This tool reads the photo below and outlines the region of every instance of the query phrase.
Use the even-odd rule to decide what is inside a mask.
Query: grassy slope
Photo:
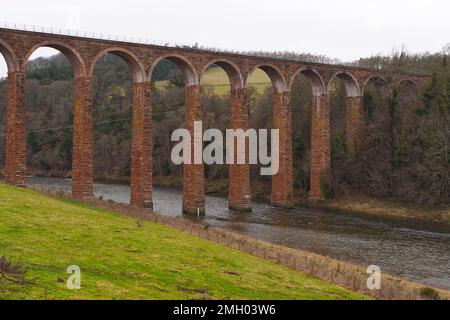
[[[214,94],[223,95],[228,94],[230,89],[230,84],[229,79],[227,75],[223,69],[219,67],[214,67],[207,70],[204,74],[202,78],[202,84],[206,90],[212,90]],[[249,86],[255,87],[258,93],[263,93],[266,88],[270,85],[270,80],[263,70],[257,68],[254,73],[250,76],[249,81]],[[164,89],[165,85],[167,85],[167,81],[157,81],[155,84],[156,88],[162,90]]]
[[[0,274],[0,298],[7,299],[85,299],[113,299],[189,299],[193,298],[232,299],[334,299],[361,298],[360,295],[252,256],[199,239],[170,228],[148,222],[139,222],[134,219],[72,202],[51,199],[27,190],[0,185],[0,253],[22,264],[26,271],[26,284],[17,283]],[[70,265],[79,265],[82,271],[81,290],[73,291],[65,289],[66,269]]]

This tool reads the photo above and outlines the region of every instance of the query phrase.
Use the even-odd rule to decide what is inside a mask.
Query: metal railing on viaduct
[[[203,120],[200,96],[202,75],[212,64],[222,67],[229,77],[231,89],[230,129],[247,129],[248,115],[247,96],[248,78],[256,68],[262,69],[271,80],[274,92],[273,119],[273,128],[279,129],[279,172],[272,177],[272,204],[290,207],[293,191],[292,118],[290,102],[290,90],[295,77],[301,74],[309,80],[313,92],[311,132],[311,199],[322,199],[320,183],[331,181],[330,148],[330,120],[329,99],[330,85],[336,77],[342,80],[346,88],[347,142],[350,149],[357,148],[359,135],[362,125],[362,96],[369,81],[381,82],[389,88],[394,88],[405,82],[416,88],[429,80],[430,76],[410,73],[397,74],[393,72],[346,66],[312,63],[205,50],[163,46],[145,43],[125,42],[118,38],[96,39],[83,34],[55,34],[45,30],[18,30],[9,27],[0,27],[0,49],[8,68],[8,94],[5,175],[6,183],[18,186],[26,185],[26,133],[25,74],[28,61],[33,52],[42,47],[49,47],[59,50],[70,61],[74,74],[75,100],[73,110],[73,154],[72,191],[75,197],[82,199],[93,197],[93,133],[92,110],[92,80],[94,68],[100,58],[109,53],[119,56],[129,65],[133,78],[132,139],[131,170],[131,205],[152,207],[152,117],[151,78],[156,65],[163,59],[168,59],[178,65],[183,74],[186,90],[185,128],[193,134],[195,121]],[[183,168],[183,210],[187,213],[205,213],[204,191],[204,164],[185,164]],[[229,207],[238,210],[251,210],[250,172],[248,164],[229,165]]]

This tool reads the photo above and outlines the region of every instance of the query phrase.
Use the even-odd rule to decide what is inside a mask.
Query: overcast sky
[[[406,46],[410,52],[440,51],[444,45],[450,41],[450,0],[410,0],[406,1],[384,0],[369,1],[359,0],[208,0],[201,1],[187,0],[112,0],[104,1],[82,0],[77,1],[47,0],[32,1],[14,0],[2,5],[0,12],[0,21],[12,22],[103,33],[141,37],[158,40],[174,41],[190,44],[197,42],[202,45],[232,49],[251,50],[286,50],[321,54],[347,61],[380,53],[390,53],[394,47]],[[5,75],[5,63],[0,57],[0,77]],[[53,52],[43,50],[35,55],[48,55]]]

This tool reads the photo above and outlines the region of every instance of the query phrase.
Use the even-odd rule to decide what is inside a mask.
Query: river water
[[[201,218],[184,216],[188,219],[199,219],[212,226],[219,227],[250,236],[262,240],[289,247],[301,249],[338,259],[357,263],[364,266],[378,265],[383,271],[425,284],[450,290],[450,231],[434,226],[389,219],[377,218],[326,210],[298,207],[291,209],[274,208],[269,205],[261,203],[254,203],[252,213],[233,212],[228,209],[226,197],[206,196],[206,216]],[[182,191],[170,188],[154,188],[154,210],[162,214],[181,217]],[[130,186],[121,184],[94,183],[94,192],[96,196],[124,203],[129,203]],[[71,180],[52,178],[33,178],[28,179],[29,186],[44,187],[66,191],[71,191]]]

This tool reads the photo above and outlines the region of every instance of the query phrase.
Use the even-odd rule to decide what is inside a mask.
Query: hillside
[[[8,273],[6,263],[0,264],[4,270],[0,270],[0,299],[204,299],[356,299],[365,298],[360,295],[258,258],[194,237],[164,226],[127,217],[73,202],[51,199],[28,190],[0,185],[0,254],[19,264],[24,274],[12,267]],[[70,264],[81,267],[81,290],[66,290],[67,268]]]

